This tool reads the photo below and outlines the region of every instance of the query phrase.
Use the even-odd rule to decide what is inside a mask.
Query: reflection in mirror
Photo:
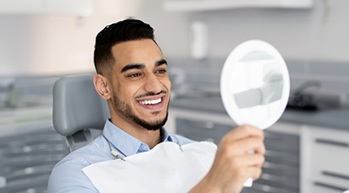
[[[231,83],[234,83],[231,92],[239,109],[243,117],[252,121],[258,121],[263,120],[271,116],[279,108],[281,100],[283,87],[283,77],[278,63],[276,59],[264,52],[260,51],[255,51],[247,54],[234,66],[234,70],[231,71],[232,73]],[[239,84],[235,83],[239,82]]]
[[[275,123],[282,115],[287,103],[289,95],[289,89],[290,85],[289,76],[286,64],[281,55],[273,46],[266,42],[259,40],[250,40],[240,44],[231,52],[226,60],[222,70],[221,81],[221,95],[224,106],[229,115],[237,125],[248,124],[255,126],[261,129],[266,129]]]

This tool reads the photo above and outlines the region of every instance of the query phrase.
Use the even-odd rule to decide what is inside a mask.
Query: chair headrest
[[[103,129],[105,122],[110,116],[107,101],[100,97],[94,88],[93,79],[94,75],[79,75],[75,76],[69,76],[63,77],[56,81],[53,88],[53,126],[58,133],[64,136],[69,136],[82,129]]]

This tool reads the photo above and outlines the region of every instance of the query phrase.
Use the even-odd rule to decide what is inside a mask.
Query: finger
[[[241,140],[236,141],[226,144],[225,150],[228,156],[232,156],[248,154],[252,150],[255,152],[253,153],[264,154],[265,152],[265,147],[262,139],[258,137],[248,137],[250,138],[239,139]]]
[[[248,137],[254,136],[255,137],[260,137],[264,139],[264,134],[263,130],[260,129],[256,127],[249,125],[242,125],[229,132],[224,138],[228,141],[233,141],[241,139]]]
[[[261,167],[252,166],[250,167],[239,168],[239,169],[234,172],[236,172],[235,174],[237,178],[234,180],[238,183],[242,185],[247,179],[251,177],[255,180],[259,178],[262,172],[262,171]]]
[[[246,172],[251,175],[249,176],[252,177],[254,181],[258,179],[261,175],[262,174],[262,170],[261,167],[250,167],[246,169]]]
[[[249,138],[242,139],[238,141],[236,141],[237,146],[240,147],[240,151],[243,151],[240,153],[245,153],[251,154],[251,150],[255,151],[252,153],[263,154],[264,156],[265,152],[265,147],[263,139],[262,139],[258,137],[251,137]]]
[[[263,164],[265,160],[265,158],[263,155],[259,154],[249,154],[245,155],[236,157],[232,160],[232,164],[233,164],[235,168],[239,168],[256,167],[261,167]]]
[[[264,140],[261,140],[260,138],[256,138],[253,140],[255,144],[252,145],[254,145],[252,151],[253,149],[254,153],[260,154],[264,155],[266,150],[265,151],[265,147]],[[247,153],[249,153],[249,155],[251,151],[249,149]],[[253,139],[248,139],[251,140]]]

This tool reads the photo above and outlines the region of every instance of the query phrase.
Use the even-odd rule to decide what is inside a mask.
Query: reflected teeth
[[[153,100],[149,100],[139,101],[140,104],[147,105],[154,105],[158,104],[162,101],[160,97],[159,99]]]

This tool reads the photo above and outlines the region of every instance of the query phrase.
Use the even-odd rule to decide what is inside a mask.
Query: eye
[[[159,70],[155,71],[160,74],[162,74],[166,73],[166,70],[164,69]]]
[[[132,77],[132,78],[140,76],[140,73],[134,73],[129,75],[128,76],[128,77]]]

